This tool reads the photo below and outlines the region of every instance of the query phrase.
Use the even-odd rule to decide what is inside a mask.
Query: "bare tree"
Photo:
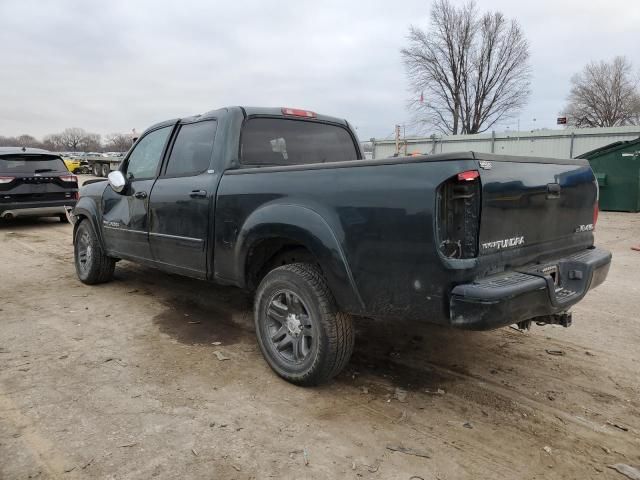
[[[567,117],[567,124],[579,127],[609,127],[621,125],[640,125],[640,92],[638,88],[638,78],[634,78],[631,63],[624,57],[616,57],[609,63],[604,61],[588,63],[580,73],[573,76],[571,80],[571,89],[564,112]]]
[[[131,147],[132,143],[132,136],[129,134],[113,133],[106,136],[105,146],[108,151],[122,152],[126,152]]]
[[[37,148],[41,146],[40,142],[34,137],[30,135],[26,134],[24,134],[17,137],[17,145],[21,146],[22,147],[33,147]]]
[[[401,51],[414,99],[410,101],[410,106],[419,123],[431,126],[446,134],[471,134],[486,131],[499,121],[512,117],[526,104],[530,91],[529,46],[519,25],[515,20],[508,21],[501,12],[491,12],[479,16],[474,3],[470,2],[458,8],[451,4],[449,0],[436,0],[430,13],[430,27],[428,31],[412,26],[408,36],[409,46]]]
[[[0,136],[0,146],[10,146],[14,147],[18,146],[23,147],[30,147],[39,148],[43,145],[34,137],[30,135],[24,134],[16,137],[6,137]]]
[[[10,137],[0,136],[0,146],[5,147],[9,147],[9,146],[13,147],[18,146],[18,142],[16,137]]]
[[[93,152],[100,151],[102,148],[101,135],[93,133],[85,133],[81,140],[79,144],[80,149],[86,152]]]
[[[81,144],[87,133],[84,129],[80,128],[67,128],[62,132],[58,135],[58,139],[62,147],[68,150],[76,151],[80,148]]]
[[[103,149],[101,139],[101,135],[87,132],[83,129],[79,128],[68,128],[60,133],[46,135],[41,142],[33,136],[26,134],[15,137],[10,137],[0,136],[0,146],[18,146],[42,148],[53,151],[100,151]],[[131,138],[128,136],[127,144],[123,151],[126,151],[131,145]]]
[[[48,134],[43,139],[43,148],[53,151],[57,151],[66,150],[65,146],[62,141],[60,134]]]
[[[56,149],[62,150],[79,151],[77,150],[88,151],[96,151],[101,149],[101,136],[98,134],[86,132],[83,128],[68,128],[58,134],[53,134],[45,137],[45,142],[56,146]]]

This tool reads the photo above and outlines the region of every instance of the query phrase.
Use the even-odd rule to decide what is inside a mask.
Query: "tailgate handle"
[[[560,197],[561,188],[559,184],[557,183],[551,183],[547,184],[547,193],[546,198],[549,199],[555,199]]]

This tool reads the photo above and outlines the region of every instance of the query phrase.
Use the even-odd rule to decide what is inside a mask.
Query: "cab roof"
[[[312,118],[301,117],[284,115],[282,109],[288,107],[260,107],[238,106],[229,106],[205,112],[206,113],[180,118],[176,118],[160,122],[150,126],[145,131],[176,123],[177,121],[188,122],[219,117],[234,111],[242,112],[244,116],[273,116],[287,118],[291,118],[323,121],[348,126],[347,120],[341,118],[317,114]]]
[[[283,114],[283,109],[289,107],[241,107],[247,116],[261,115],[268,116],[276,116],[290,118],[304,118],[306,117],[291,116]],[[317,120],[335,123],[347,126],[347,122],[345,119],[319,114],[314,111],[315,117],[306,119],[311,120]],[[305,108],[300,110],[306,110]]]

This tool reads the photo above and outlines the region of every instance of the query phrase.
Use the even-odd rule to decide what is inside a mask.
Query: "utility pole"
[[[395,151],[396,155],[399,155],[400,145],[400,125],[395,125]]]
[[[406,131],[406,127],[403,123],[403,130],[404,148],[404,156],[407,156],[407,146]]]

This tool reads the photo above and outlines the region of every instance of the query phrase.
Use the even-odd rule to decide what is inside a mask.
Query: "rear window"
[[[350,134],[346,129],[339,126],[310,121],[264,118],[256,118],[248,120],[242,131],[242,148],[241,153],[242,163],[246,165],[295,165],[341,161],[356,160],[358,156],[354,141]]]
[[[18,155],[14,156],[4,156],[0,157],[0,173],[8,174],[11,173],[35,173],[58,172],[64,172],[69,171],[61,158],[52,156],[37,155],[23,156]]]

